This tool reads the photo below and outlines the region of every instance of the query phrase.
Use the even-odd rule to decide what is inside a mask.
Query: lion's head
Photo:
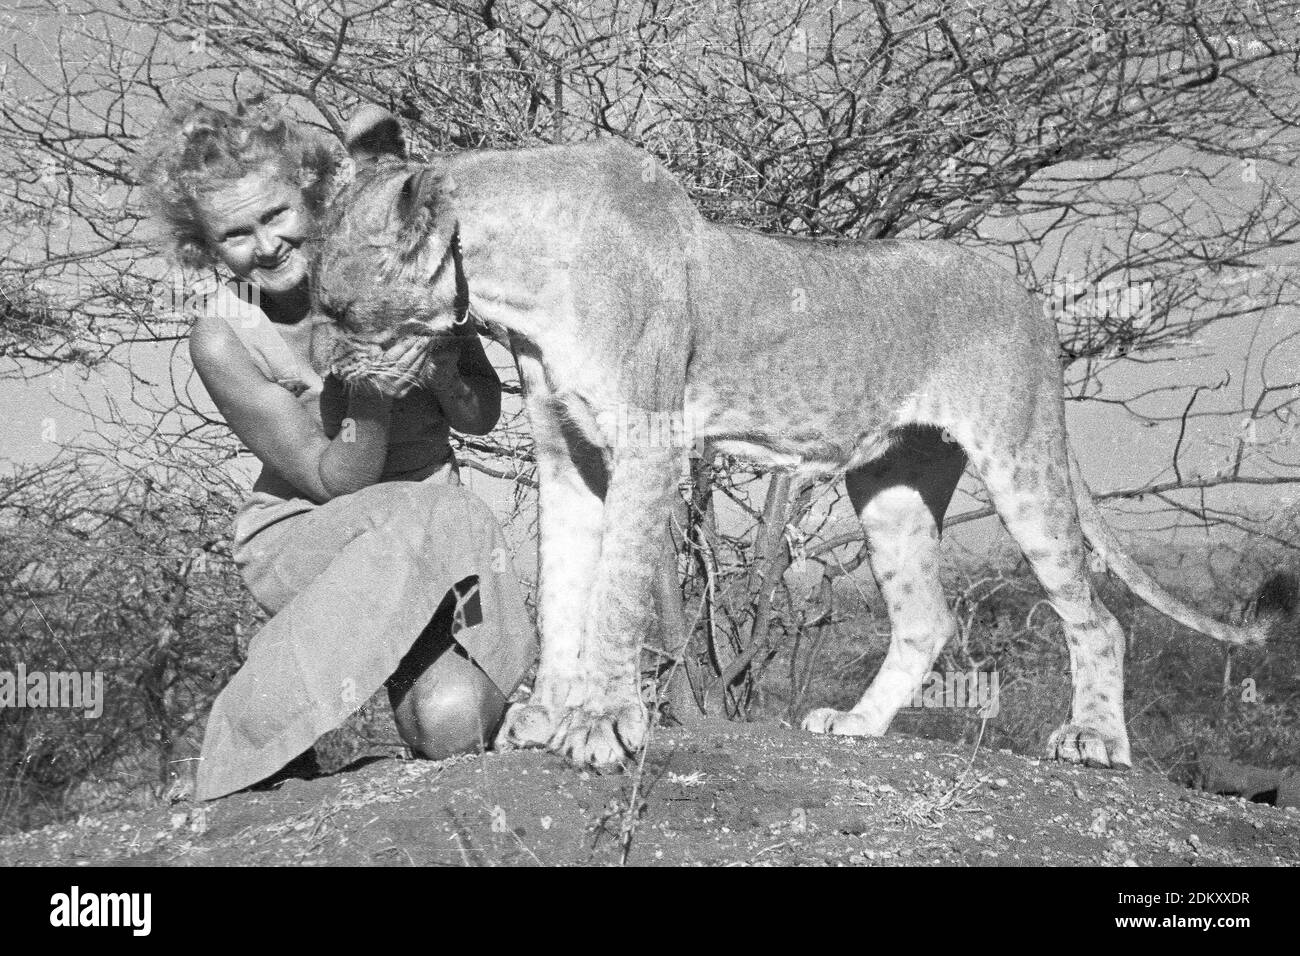
[[[416,338],[427,338],[430,351],[448,342],[454,327],[466,321],[467,289],[460,260],[456,222],[449,214],[448,198],[455,185],[437,167],[409,162],[397,120],[385,112],[370,107],[359,112],[350,123],[346,143],[357,170],[355,178],[337,197],[322,225],[312,277],[313,297],[321,322],[313,339],[312,358],[319,372],[329,371],[346,381],[359,381],[384,376],[383,352],[396,344]]]

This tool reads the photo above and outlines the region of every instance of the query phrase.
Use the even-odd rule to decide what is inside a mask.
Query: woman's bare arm
[[[483,435],[491,431],[499,419],[501,408],[501,385],[499,377],[487,357],[478,336],[470,326],[458,336],[459,353],[453,372],[450,362],[456,353],[452,348],[432,353],[430,360],[433,366],[427,379],[427,386],[437,400],[443,415],[451,427],[465,434]]]
[[[323,502],[373,484],[380,478],[386,457],[392,398],[372,392],[352,394],[347,414],[356,427],[343,430],[331,441],[319,423],[288,390],[266,378],[236,335],[220,317],[201,316],[196,319],[188,341],[195,368],[222,416],[238,437],[265,464],[271,467],[311,500]]]

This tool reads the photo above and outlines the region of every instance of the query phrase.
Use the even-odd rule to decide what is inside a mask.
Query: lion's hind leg
[[[942,588],[939,572],[939,541],[943,516],[962,473],[966,459],[960,447],[945,440],[936,428],[908,429],[882,458],[847,474],[849,496],[867,534],[870,564],[891,622],[891,642],[882,666],[859,702],[848,712],[824,708],[811,711],[803,721],[804,728],[813,732],[875,737],[885,733],[897,711],[910,700],[945,643],[956,632],[957,624]]]
[[[1073,699],[1070,719],[1053,733],[1048,746],[1049,757],[1095,766],[1127,767],[1132,763],[1123,710],[1123,661],[1125,638],[1119,623],[1095,595],[1087,573],[1084,542],[1069,481],[1064,430],[1059,402],[1040,401],[1039,421],[1032,434],[1015,440],[987,442],[972,453],[972,460],[1005,526],[1027,558],[1064,626],[1073,675]]]

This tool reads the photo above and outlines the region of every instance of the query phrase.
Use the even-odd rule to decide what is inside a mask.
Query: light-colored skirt
[[[537,643],[500,528],[487,505],[465,489],[436,479],[419,482],[394,481],[377,484],[319,505],[302,498],[285,499],[257,491],[240,510],[235,522],[233,557],[254,597],[273,616],[250,642],[247,660],[214,702],[206,727],[195,793],[201,799],[211,799],[244,788],[275,773],[363,705],[394,672],[455,584],[477,576],[477,606],[469,622],[460,613],[452,636],[506,697],[514,691],[535,659]]]

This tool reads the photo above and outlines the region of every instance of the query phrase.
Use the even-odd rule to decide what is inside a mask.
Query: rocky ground
[[[706,865],[1294,865],[1300,862],[1300,812],[1185,790],[1156,775],[1077,768],[1002,751],[958,751],[952,743],[892,735],[875,741],[813,736],[775,725],[716,722],[694,729],[658,729],[640,774],[602,775],[576,772],[548,753],[516,752],[459,758],[439,763],[378,759],[317,780],[291,780],[273,791],[241,793],[203,806],[184,801],[146,811],[107,813],[0,839],[0,865],[156,864],[181,865],[295,864],[468,866],[561,864]]]

